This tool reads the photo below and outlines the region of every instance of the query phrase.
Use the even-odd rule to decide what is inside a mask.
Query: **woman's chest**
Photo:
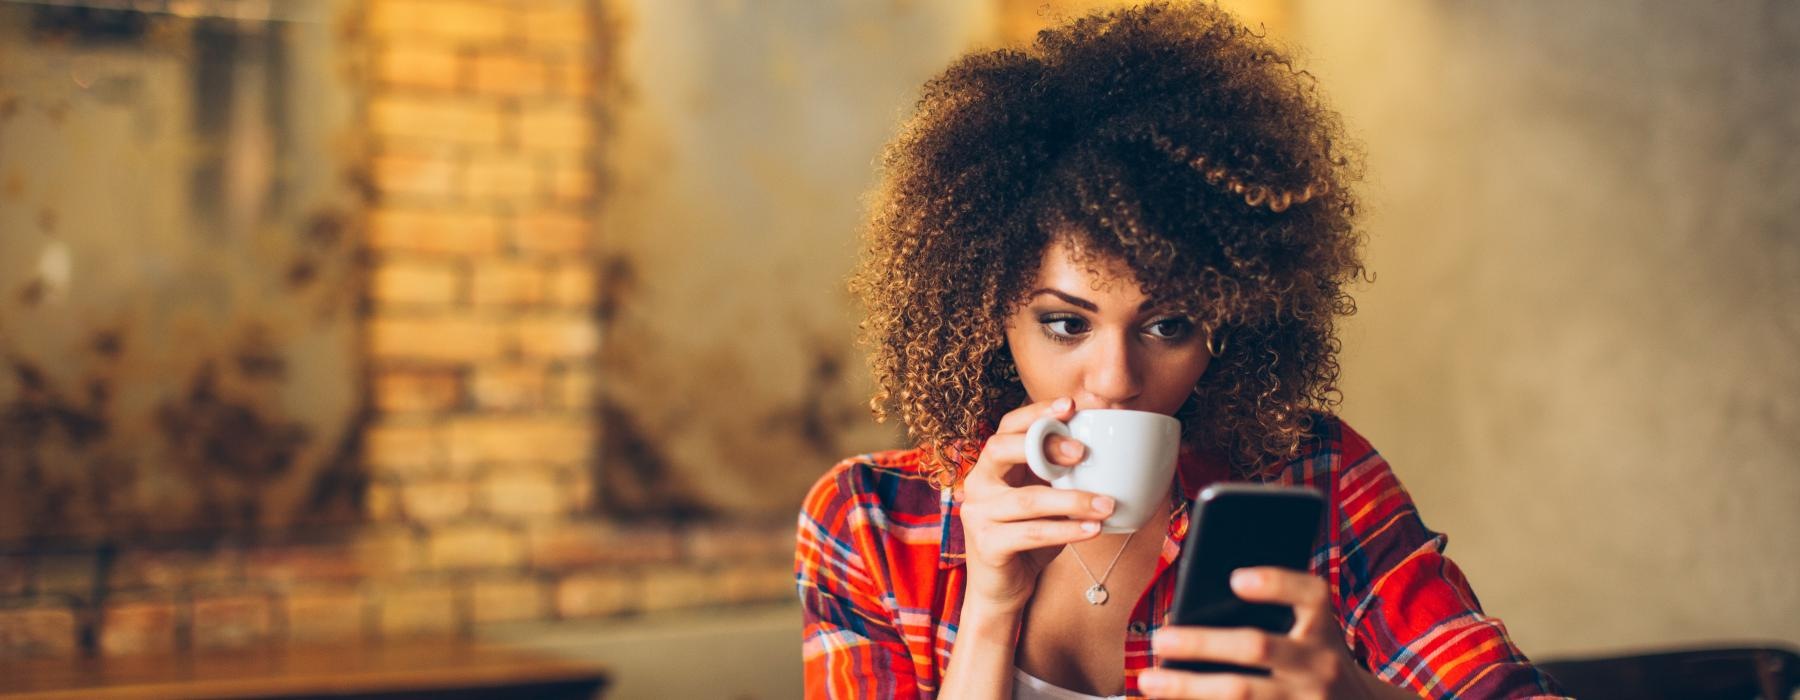
[[[1024,672],[1065,689],[1096,695],[1115,695],[1124,691],[1126,637],[1135,611],[1157,572],[1156,548],[1148,547],[1125,552],[1109,575],[1094,565],[1080,566],[1074,550],[1067,550],[1045,569],[1023,619],[1014,663]]]

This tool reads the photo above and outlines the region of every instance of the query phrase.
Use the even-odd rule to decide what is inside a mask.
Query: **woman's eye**
[[[1160,339],[1171,340],[1184,338],[1191,333],[1193,326],[1188,320],[1172,318],[1162,320],[1152,324],[1147,328],[1150,336]]]
[[[1086,321],[1078,317],[1064,316],[1060,317],[1048,317],[1041,320],[1041,324],[1049,334],[1055,337],[1067,338],[1077,336],[1087,332],[1088,328]]]

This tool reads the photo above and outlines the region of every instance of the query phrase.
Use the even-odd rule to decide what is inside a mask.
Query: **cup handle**
[[[1068,425],[1052,416],[1045,416],[1034,422],[1027,431],[1026,440],[1027,462],[1032,471],[1043,480],[1053,482],[1069,473],[1069,468],[1050,462],[1045,455],[1044,446],[1046,438],[1052,434],[1072,437]]]

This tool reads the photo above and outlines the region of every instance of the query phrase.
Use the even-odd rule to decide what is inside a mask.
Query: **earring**
[[[1213,358],[1220,357],[1227,348],[1221,329],[1215,328],[1208,333],[1206,341],[1206,347]]]

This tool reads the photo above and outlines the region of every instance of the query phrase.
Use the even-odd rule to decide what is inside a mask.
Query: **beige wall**
[[[864,192],[874,185],[878,155],[915,98],[918,86],[959,52],[991,35],[992,14],[986,5],[955,0],[903,3],[732,2],[622,0],[609,4],[621,29],[620,93],[610,101],[617,120],[606,162],[612,186],[601,224],[605,275],[601,361],[603,507],[617,513],[704,511],[791,519],[805,490],[831,463],[855,453],[891,447],[900,442],[897,428],[873,424],[866,407],[870,390],[861,353],[851,345],[857,319],[844,282],[857,251]]]
[[[340,41],[324,18],[341,11],[342,1],[285,7],[296,15],[265,22],[209,24],[164,15],[140,34],[81,40],[31,28],[70,11],[10,3],[0,9],[0,552],[23,543],[79,543],[257,530],[280,531],[353,520],[362,480],[354,455],[362,390],[357,351],[354,234],[359,203],[341,173],[353,163],[344,139],[353,118],[354,87],[342,76]]]
[[[1141,4],[1132,0],[994,0],[998,21],[996,36],[999,42],[1021,44],[1030,42],[1038,31],[1070,21],[1091,13]],[[1216,4],[1235,14],[1246,26],[1255,27],[1277,36],[1288,34],[1293,3],[1289,0],[1216,0]]]
[[[1800,6],[1780,3],[1440,3],[1417,0],[1312,1],[1296,3],[1294,35],[1310,55],[1308,64],[1368,146],[1368,255],[1378,279],[1358,294],[1362,310],[1346,333],[1345,415],[1384,451],[1414,494],[1429,525],[1442,531],[1491,612],[1505,618],[1519,643],[1535,654],[1752,637],[1800,643],[1800,315],[1800,105],[1791,86],[1800,84]]]

